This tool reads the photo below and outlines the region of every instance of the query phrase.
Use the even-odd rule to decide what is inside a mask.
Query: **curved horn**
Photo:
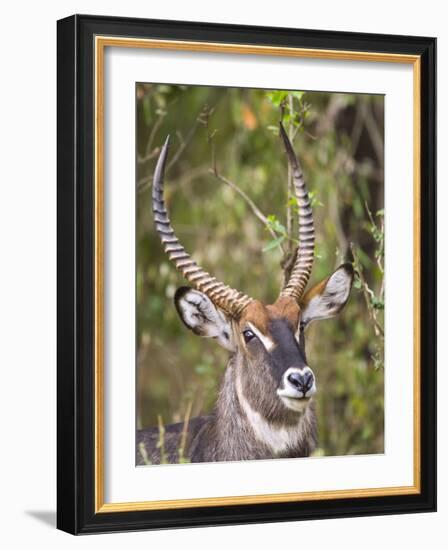
[[[292,174],[295,192],[299,208],[298,215],[298,238],[299,242],[295,262],[289,280],[280,293],[281,296],[290,296],[299,301],[302,296],[310,276],[314,257],[314,245],[315,237],[311,203],[309,197],[305,184],[301,167],[297,159],[290,141],[286,133],[282,124],[280,122],[280,132],[285,148]]]
[[[252,301],[250,297],[218,281],[196,263],[185,250],[176,236],[170,222],[163,197],[164,173],[169,144],[169,135],[163,147],[156,165],[153,181],[152,200],[155,228],[161,240],[164,250],[177,269],[188,282],[196,289],[207,295],[214,304],[231,316],[238,318],[245,307]]]

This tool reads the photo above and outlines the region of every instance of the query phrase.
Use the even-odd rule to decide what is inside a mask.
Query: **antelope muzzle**
[[[303,367],[294,367],[288,368],[282,377],[277,393],[286,407],[295,410],[302,410],[309,400],[317,391],[315,376],[313,372],[307,365]]]

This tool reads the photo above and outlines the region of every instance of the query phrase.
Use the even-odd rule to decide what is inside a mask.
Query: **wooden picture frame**
[[[432,38],[257,27],[75,15],[58,22],[58,382],[58,501],[57,528],[74,534],[162,528],[215,525],[434,511],[436,506],[436,171],[435,79],[436,75],[436,41]],[[152,49],[223,54],[268,55],[275,58],[288,57],[411,65],[413,72],[414,279],[414,342],[408,342],[413,349],[414,481],[410,486],[240,496],[199,499],[111,503],[104,500],[104,403],[103,399],[104,351],[104,193],[104,51],[110,47]]]

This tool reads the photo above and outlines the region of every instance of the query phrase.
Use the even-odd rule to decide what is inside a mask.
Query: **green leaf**
[[[285,91],[275,90],[277,91],[268,92],[266,95],[267,97],[271,102],[274,106],[279,107],[281,103],[285,100],[288,95],[289,92]]]
[[[319,206],[321,207],[325,205],[317,198],[316,194],[317,193],[313,191],[309,191],[308,193],[311,205],[311,207],[314,207]]]
[[[306,92],[302,91],[290,91],[289,94],[296,98],[300,101],[301,101]]]
[[[286,227],[282,224],[280,222],[276,217],[275,215],[268,215],[267,219],[268,221],[268,227],[274,231],[274,232],[283,235],[285,238],[287,235]]]
[[[298,208],[298,202],[296,197],[294,196],[291,196],[287,202],[287,207],[293,207]]]
[[[285,237],[283,235],[279,237],[270,241],[264,248],[263,246],[262,252],[267,252],[276,248],[280,246],[280,244],[284,241]]]
[[[383,310],[384,308],[384,301],[374,296],[371,297],[371,302],[374,308],[379,310]]]

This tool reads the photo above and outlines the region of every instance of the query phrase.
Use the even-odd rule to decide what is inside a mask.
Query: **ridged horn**
[[[160,238],[165,252],[178,270],[191,286],[207,295],[214,304],[233,317],[238,318],[245,307],[252,301],[250,297],[218,281],[196,263],[186,251],[177,238],[171,225],[163,196],[165,167],[168,154],[169,140],[168,135],[158,159],[153,179],[152,204],[155,227]]]
[[[280,122],[280,134],[282,138],[291,170],[293,179],[295,193],[298,204],[298,240],[299,242],[295,262],[288,281],[280,293],[281,296],[290,296],[299,301],[302,296],[309,279],[311,273],[314,257],[314,249],[315,235],[311,203],[303,177],[303,173],[290,141],[282,124]]]

